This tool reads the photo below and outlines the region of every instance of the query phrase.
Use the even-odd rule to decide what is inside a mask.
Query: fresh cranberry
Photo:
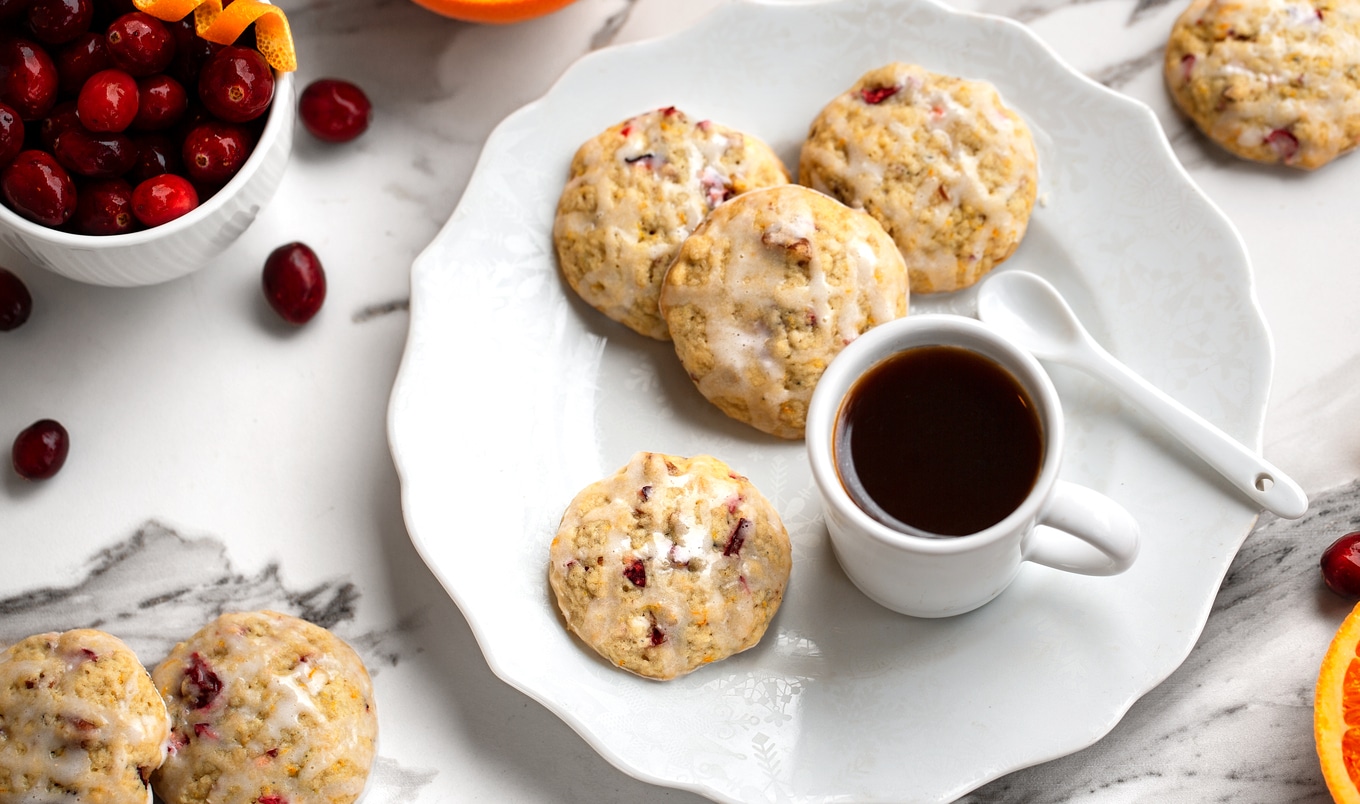
[[[19,277],[7,269],[0,267],[0,331],[11,331],[25,323],[32,312],[32,297],[26,286]]]
[[[23,16],[26,12],[31,0],[0,0],[0,21],[6,21]]]
[[[109,25],[105,35],[109,54],[115,65],[134,76],[148,76],[164,71],[174,58],[175,42],[168,28],[159,20],[143,12],[138,11],[125,14]]]
[[[50,152],[55,146],[56,138],[65,131],[71,128],[84,128],[80,124],[75,101],[66,101],[56,105],[42,121],[39,127],[39,141],[43,147]]]
[[[80,188],[76,210],[72,220],[78,232],[89,235],[114,235],[133,231],[138,228],[137,221],[132,211],[132,189],[128,182],[120,177],[89,182]]]
[[[0,103],[0,166],[6,165],[23,149],[25,134],[25,126],[17,113],[7,105]]]
[[[179,21],[166,23],[175,44],[175,56],[165,72],[185,87],[196,87],[202,64],[224,46],[201,38],[197,36],[194,15],[189,15]]]
[[[58,73],[60,92],[65,95],[77,94],[90,76],[111,66],[112,62],[108,55],[104,36],[98,33],[88,32],[80,35],[57,51],[54,60]]]
[[[313,250],[299,241],[278,247],[270,254],[265,263],[262,276],[264,294],[271,307],[287,322],[298,325],[306,323],[318,312],[324,301],[326,293],[326,277],[320,261]]]
[[[860,90],[860,97],[866,104],[875,105],[880,104],[900,91],[900,87],[896,86],[884,86],[880,87],[867,87]]]
[[[92,0],[32,0],[27,12],[29,27],[35,38],[46,44],[57,45],[66,43],[89,30],[94,17],[94,6]]]
[[[311,83],[303,90],[299,102],[299,113],[304,126],[314,136],[327,142],[348,142],[358,137],[367,129],[372,117],[371,103],[363,91],[353,83],[337,79],[321,79]]]
[[[138,184],[133,192],[133,213],[139,221],[149,227],[157,226],[182,216],[197,207],[199,201],[197,192],[192,184],[182,176],[167,173],[152,177]]]
[[[200,73],[198,87],[199,96],[207,110],[215,116],[229,122],[247,122],[260,116],[269,106],[274,91],[274,77],[264,57],[256,50],[230,46],[217,52],[204,64]]]
[[[19,433],[14,442],[12,450],[12,464],[18,474],[28,480],[44,480],[52,477],[62,468],[69,451],[69,436],[62,424],[50,419],[44,419],[34,423]]]
[[[25,120],[39,120],[51,109],[56,100],[58,88],[58,75],[55,64],[45,49],[33,42],[22,39],[12,39],[0,46],[0,75],[5,76],[0,83],[0,101],[9,105]]]
[[[63,167],[77,175],[95,178],[111,178],[128,172],[137,162],[139,152],[129,136],[122,133],[92,133],[79,126],[73,126],[60,133],[54,140],[52,153]]]
[[[250,135],[242,126],[216,121],[207,121],[193,128],[185,137],[182,151],[184,170],[191,180],[209,185],[223,185],[237,173],[250,154]]]
[[[77,100],[77,110],[81,125],[93,132],[121,132],[128,128],[137,115],[139,107],[139,92],[137,80],[123,70],[107,69],[96,73],[88,79],[80,91]]]
[[[172,77],[165,75],[157,75],[137,79],[138,97],[138,111],[131,124],[132,128],[143,131],[163,130],[172,127],[183,118],[188,107],[188,96],[182,85]]]
[[[0,190],[12,208],[23,216],[48,226],[58,226],[66,222],[74,212],[76,200],[76,189],[67,171],[48,153],[36,150],[27,150],[20,153],[0,174]]]
[[[159,174],[180,172],[179,146],[169,137],[162,134],[151,133],[136,136],[133,141],[138,151],[137,161],[127,174],[128,180],[134,185]]]
[[[223,686],[220,679],[199,653],[195,652],[190,655],[190,663],[185,669],[180,691],[191,709],[200,709],[208,707],[219,695]]]
[[[1322,577],[1327,586],[1335,592],[1346,597],[1360,598],[1360,532],[1351,532],[1339,538],[1326,548],[1322,554],[1320,563]]]

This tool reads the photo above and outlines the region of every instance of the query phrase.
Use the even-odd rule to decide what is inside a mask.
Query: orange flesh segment
[[[218,44],[232,44],[251,24],[255,24],[257,48],[273,68],[281,72],[291,72],[297,69],[295,48],[286,16],[281,8],[255,0],[235,0],[224,8],[220,0],[133,0],[137,9],[165,21],[178,21],[191,12],[195,14],[195,28],[199,37]]]

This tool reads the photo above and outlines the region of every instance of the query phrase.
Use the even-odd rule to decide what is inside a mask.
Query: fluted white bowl
[[[189,213],[166,224],[126,234],[102,236],[74,234],[52,229],[24,218],[6,206],[0,204],[0,239],[37,265],[75,280],[105,286],[138,286],[155,284],[181,277],[202,268],[243,233],[278,189],[291,151],[296,110],[292,73],[276,74],[275,93],[261,137],[241,170],[222,188]]]

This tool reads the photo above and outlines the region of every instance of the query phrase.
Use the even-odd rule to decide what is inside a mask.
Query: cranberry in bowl
[[[193,151],[206,161],[224,151],[240,163],[223,173],[220,163],[207,165],[196,174],[206,182],[165,174],[159,182],[142,175],[145,166],[116,164],[108,177],[97,171],[118,153],[117,143],[161,140],[180,150],[185,138],[168,136],[146,112],[122,131],[69,133],[42,131],[57,156],[33,148],[14,156],[0,173],[0,239],[39,266],[78,281],[105,286],[142,286],[172,280],[202,268],[242,234],[278,189],[291,151],[296,113],[293,73],[272,71],[274,88],[267,110],[254,122],[229,126],[250,126],[249,154],[240,162],[240,138],[214,138]],[[69,186],[61,181],[60,163],[83,160],[85,154],[99,155],[77,183],[79,199],[63,195]],[[153,113],[180,100],[142,78],[140,85],[159,93]],[[55,108],[43,118],[23,121],[25,126],[41,127],[44,120],[60,121],[78,113]],[[129,114],[115,109],[112,122],[95,124],[118,129]],[[118,75],[101,78],[115,89],[129,83]],[[6,184],[5,173],[17,163],[19,168]],[[212,184],[212,179],[229,175],[225,183]]]

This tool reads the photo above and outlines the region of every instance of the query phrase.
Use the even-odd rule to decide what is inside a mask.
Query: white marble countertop
[[[678,31],[721,0],[582,0],[550,17],[514,26],[486,27],[446,20],[403,0],[284,0],[300,53],[299,85],[329,75],[363,85],[375,104],[374,127],[346,147],[323,146],[300,133],[282,188],[243,238],[202,271],[162,286],[113,290],[73,283],[0,252],[33,291],[35,311],[25,327],[0,335],[0,433],[4,444],[35,419],[56,417],[72,434],[71,458],[56,479],[36,485],[0,472],[0,644],[36,631],[98,625],[120,634],[150,663],[224,607],[280,606],[330,626],[358,647],[375,673],[383,742],[368,803],[413,801],[676,802],[699,798],[637,781],[612,767],[556,717],[491,674],[467,625],[409,543],[384,427],[388,397],[404,346],[410,263],[454,210],[487,134],[505,115],[542,94],[569,64],[591,49]],[[1330,539],[1360,527],[1355,491],[1360,472],[1360,387],[1352,381],[1360,361],[1360,265],[1348,230],[1360,201],[1360,157],[1351,156],[1313,174],[1257,167],[1222,154],[1175,116],[1160,80],[1160,48],[1183,3],[1157,0],[967,0],[962,7],[1019,18],[1078,70],[1153,107],[1190,175],[1239,227],[1253,261],[1259,298],[1276,343],[1276,370],[1265,430],[1265,456],[1302,483],[1315,504],[1297,523],[1264,518],[1235,561],[1197,647],[1179,671],[1136,704],[1112,733],[1085,751],[1003,777],[964,798],[969,801],[1327,801],[1312,745],[1312,685],[1329,637],[1350,606],[1317,582],[1316,559]],[[291,239],[310,243],[327,267],[331,293],[319,317],[296,332],[277,322],[259,294],[260,268],[270,249]]]

